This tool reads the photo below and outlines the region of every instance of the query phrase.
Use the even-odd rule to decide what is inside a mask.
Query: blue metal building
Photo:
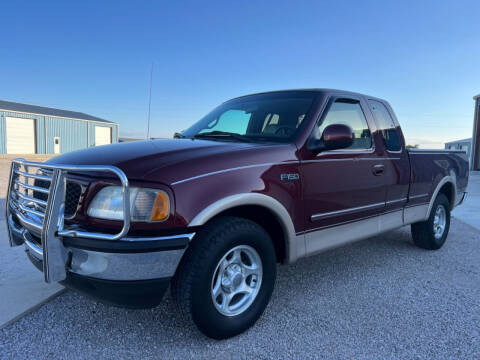
[[[472,141],[471,137],[467,139],[465,139],[453,141],[445,143],[445,149],[452,150],[461,150],[465,151],[470,162],[471,155]]]
[[[89,147],[118,142],[118,124],[83,113],[38,106],[0,100],[0,154],[47,154],[64,153]]]
[[[474,121],[472,141],[471,164],[471,170],[480,170],[480,94],[473,97],[475,103],[474,114]]]

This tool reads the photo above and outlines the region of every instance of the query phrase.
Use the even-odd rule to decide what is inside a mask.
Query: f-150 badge
[[[282,173],[280,176],[281,181],[292,181],[299,180],[299,174],[297,173]]]

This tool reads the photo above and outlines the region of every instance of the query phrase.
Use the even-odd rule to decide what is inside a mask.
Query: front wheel
[[[204,334],[215,339],[222,339],[234,336],[246,330],[256,322],[266,308],[273,290],[276,276],[276,259],[274,246],[270,238],[263,228],[249,220],[233,217],[223,217],[214,220],[203,228],[188,249],[172,282],[172,294],[182,314],[193,321]]]
[[[450,204],[447,198],[444,194],[440,193],[435,200],[429,218],[425,221],[417,223],[411,225],[411,231],[413,240],[416,245],[421,248],[431,250],[436,250],[441,248],[445,242],[448,235],[450,224]]]

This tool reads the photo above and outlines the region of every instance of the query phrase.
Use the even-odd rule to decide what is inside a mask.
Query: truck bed
[[[411,167],[411,183],[409,193],[410,205],[429,202],[432,197],[439,186],[440,181],[450,178],[455,186],[452,187],[452,208],[456,206],[461,200],[466,189],[468,181],[469,167],[468,158],[465,151],[459,150],[427,149],[408,149]]]

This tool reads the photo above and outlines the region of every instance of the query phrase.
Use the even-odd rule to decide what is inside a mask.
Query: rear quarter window
[[[378,101],[372,100],[368,100],[371,109],[376,123],[379,131],[384,141],[387,151],[401,151],[401,143],[399,134],[395,124],[388,110],[385,105]]]

